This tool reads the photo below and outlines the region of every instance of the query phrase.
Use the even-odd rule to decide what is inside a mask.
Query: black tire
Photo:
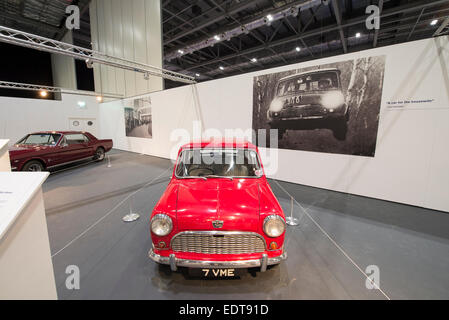
[[[342,141],[346,140],[347,132],[348,128],[346,119],[345,118],[341,118],[341,119],[336,120],[333,124],[331,129],[335,138],[340,141]]]
[[[38,172],[43,171],[44,171],[44,166],[41,161],[36,160],[32,160],[28,162],[22,167],[22,171]]]
[[[95,153],[93,159],[94,161],[99,162],[103,161],[105,158],[105,152],[104,148],[100,147],[95,151]]]

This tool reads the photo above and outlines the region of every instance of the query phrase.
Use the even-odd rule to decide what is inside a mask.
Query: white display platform
[[[57,295],[49,242],[42,191],[41,186],[48,176],[49,172],[0,172],[0,299],[57,299]]]
[[[4,172],[7,171],[7,172],[11,171],[10,161],[8,147],[9,140],[1,139],[0,140],[0,172]]]

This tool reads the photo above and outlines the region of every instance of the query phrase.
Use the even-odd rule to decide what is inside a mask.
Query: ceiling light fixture
[[[48,96],[48,92],[45,90],[41,90],[39,93],[41,97],[45,97],[44,98]]]
[[[96,99],[96,101],[101,103],[103,101],[103,97],[101,96],[97,96]]]
[[[356,38],[360,38],[361,37],[361,33],[357,32],[359,33],[356,33],[355,37],[356,35]]]
[[[215,34],[214,38],[216,41],[220,41],[221,40],[220,36],[216,35]]]
[[[183,54],[184,54],[184,51],[180,49],[179,48],[178,53]]]
[[[273,16],[270,14],[269,14],[265,17],[269,20],[267,21],[273,21]]]
[[[252,58],[251,61],[252,62],[254,63],[257,62],[257,58]]]
[[[195,74],[196,77],[200,77],[200,74],[198,73]]]
[[[300,47],[296,47],[295,49],[298,53],[299,51],[300,53],[301,49]]]
[[[437,21],[439,20],[435,19],[431,21],[430,25],[433,26],[437,24],[439,22]]]
[[[219,66],[220,71],[221,70],[224,70],[224,67],[223,66]]]

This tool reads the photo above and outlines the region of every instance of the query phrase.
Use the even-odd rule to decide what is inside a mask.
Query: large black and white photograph
[[[254,77],[253,92],[253,129],[257,131],[261,129],[277,129],[278,141],[278,149],[285,149],[356,155],[371,157],[375,156],[376,144],[382,93],[385,64],[385,55],[362,58],[275,73]],[[267,133],[267,139],[260,139],[256,142],[260,146],[270,147],[270,140]]]
[[[151,97],[146,97],[142,98],[138,98],[130,100],[125,100],[124,103],[125,108],[124,108],[126,132],[126,136],[131,137],[146,138],[150,139],[153,137],[152,126],[152,112]]]

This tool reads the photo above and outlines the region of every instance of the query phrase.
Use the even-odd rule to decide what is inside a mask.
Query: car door
[[[77,133],[75,134],[66,134],[65,136],[67,144],[68,161],[73,161],[89,157],[91,154],[91,147],[89,146],[89,142],[87,137],[81,133]]]

